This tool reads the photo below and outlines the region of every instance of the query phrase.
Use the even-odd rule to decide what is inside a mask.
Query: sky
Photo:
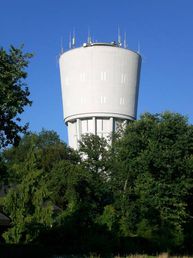
[[[17,47],[24,43],[24,52],[30,52],[34,54],[27,69],[28,73],[27,83],[31,94],[30,98],[33,102],[33,106],[26,108],[22,116],[22,122],[29,122],[30,131],[39,132],[43,129],[56,131],[63,141],[67,142],[67,130],[63,120],[62,100],[58,59],[62,43],[64,50],[67,50],[69,34],[74,28],[78,46],[86,42],[89,29],[93,39],[102,42],[109,42],[117,40],[117,29],[119,25],[122,34],[127,33],[128,48],[135,51],[139,48],[142,56],[142,62],[138,108],[138,118],[143,112],[158,113],[166,111],[178,112],[189,117],[189,123],[193,123],[193,7],[193,0],[89,0],[0,0],[0,46],[8,49],[11,44]]]

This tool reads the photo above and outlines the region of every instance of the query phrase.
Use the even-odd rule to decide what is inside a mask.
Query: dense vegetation
[[[74,151],[61,141],[55,132],[49,131],[43,131],[38,134],[31,133],[23,137],[17,147],[12,147],[4,151],[1,156],[1,169],[4,175],[4,181],[9,187],[7,194],[2,201],[2,209],[11,219],[11,225],[3,235],[6,243],[40,243],[46,245],[63,246],[69,253],[73,250],[78,252],[93,251],[121,252],[138,251],[191,251],[193,238],[192,200],[193,186],[193,126],[188,124],[186,118],[178,114],[168,112],[158,115],[145,114],[137,121],[131,122],[121,136],[114,136],[113,146],[108,146],[105,140],[93,135],[83,136],[79,152]]]
[[[193,243],[193,126],[188,123],[187,119],[179,114],[167,112],[154,115],[147,113],[141,116],[139,120],[130,122],[126,129],[112,136],[112,146],[108,145],[105,139],[92,135],[83,135],[78,152],[71,149],[63,142],[55,132],[43,130],[39,133],[27,133],[21,139],[21,133],[26,133],[27,125],[21,126],[19,114],[24,111],[24,107],[30,104],[28,87],[24,88],[27,74],[25,69],[32,54],[23,54],[21,49],[12,48],[8,54],[3,48],[0,52],[0,185],[5,189],[5,196],[0,198],[0,210],[10,218],[10,224],[3,232],[0,239],[8,244],[33,244],[33,249],[38,246],[45,247],[50,252],[50,247],[57,248],[58,252],[69,253],[133,253],[170,251],[171,252],[192,253]],[[10,143],[9,148],[3,148]]]

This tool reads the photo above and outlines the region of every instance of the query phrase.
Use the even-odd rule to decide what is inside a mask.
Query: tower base
[[[68,128],[69,146],[76,150],[79,148],[79,141],[81,141],[81,136],[85,134],[92,134],[100,136],[98,137],[102,137],[106,138],[107,142],[111,143],[111,137],[112,133],[116,132],[130,120],[111,117],[89,117],[87,118],[78,118],[73,120],[69,120],[67,123]]]

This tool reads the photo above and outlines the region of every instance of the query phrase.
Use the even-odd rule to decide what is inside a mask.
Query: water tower
[[[82,47],[73,48],[61,54],[59,62],[60,66],[62,93],[64,116],[64,120],[68,128],[68,134],[69,144],[73,149],[78,149],[78,144],[82,134],[90,133],[98,135],[101,137],[106,137],[113,132],[123,123],[127,121],[136,119],[138,96],[141,56],[137,53],[121,46],[120,42],[104,43],[92,43],[91,41],[84,43]]]

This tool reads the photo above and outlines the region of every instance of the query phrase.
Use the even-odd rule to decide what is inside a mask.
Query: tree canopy
[[[5,48],[0,48],[0,149],[10,144],[18,144],[21,136],[20,133],[25,133],[28,126],[27,124],[23,125],[20,124],[21,119],[19,114],[23,113],[25,106],[30,105],[32,103],[29,99],[29,90],[26,83],[27,74],[26,69],[28,66],[29,60],[33,55],[29,53],[23,53],[22,47],[20,48],[16,48],[13,46],[11,46],[9,52],[4,49]]]
[[[1,202],[1,209],[12,219],[11,227],[2,235],[7,243],[36,243],[40,242],[46,245],[60,245],[70,252],[75,249],[77,253],[84,251],[95,251],[104,250],[112,252],[142,252],[177,251],[186,252],[192,250],[193,234],[193,207],[192,203],[193,187],[193,126],[189,124],[186,117],[176,113],[164,112],[166,113],[152,115],[148,113],[143,114],[138,121],[131,121],[125,130],[119,135],[113,137],[113,143],[110,147],[105,140],[93,135],[83,136],[79,151],[74,151],[61,141],[54,131],[43,131],[38,134],[32,133],[24,136],[17,147],[12,147],[4,151],[1,156],[0,169],[5,172],[2,178],[10,187],[6,195]]]
[[[132,123],[128,126],[123,136],[115,142],[116,156],[113,170],[112,171],[112,182],[114,189],[117,210],[118,208],[121,212],[120,222],[122,234],[144,237],[156,242],[163,246],[181,245],[184,239],[185,225],[187,221],[191,220],[192,212],[190,201],[192,197],[193,183],[193,126],[189,125],[186,118],[178,114],[166,112],[165,113],[153,115],[146,113],[139,120]]]

